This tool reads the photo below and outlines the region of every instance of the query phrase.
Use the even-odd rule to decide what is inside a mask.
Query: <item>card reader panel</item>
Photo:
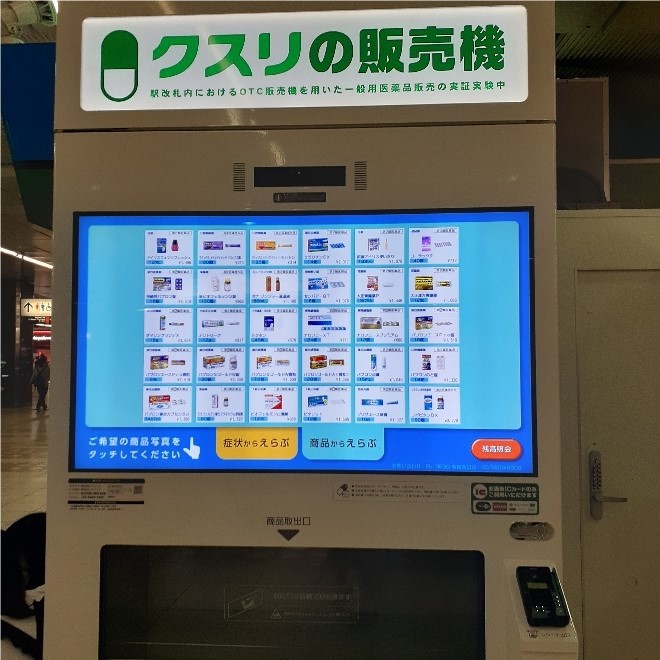
[[[519,566],[516,571],[517,579],[527,620],[530,625],[536,627],[564,627],[569,624],[570,618],[563,593],[555,569],[544,567]]]

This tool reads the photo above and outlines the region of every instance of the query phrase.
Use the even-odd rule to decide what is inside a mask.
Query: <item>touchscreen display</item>
[[[71,469],[92,470],[304,471],[505,474],[531,474],[535,472],[533,386],[531,210],[349,212],[314,214],[76,214],[71,445]]]

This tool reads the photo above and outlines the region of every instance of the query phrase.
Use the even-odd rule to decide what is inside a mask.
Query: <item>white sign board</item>
[[[351,11],[324,11],[291,13],[104,18],[85,18],[82,28],[81,108],[88,111],[315,107],[524,102],[528,93],[527,16],[524,6],[490,6]]]
[[[21,316],[33,317],[40,316],[52,316],[52,299],[21,299]]]

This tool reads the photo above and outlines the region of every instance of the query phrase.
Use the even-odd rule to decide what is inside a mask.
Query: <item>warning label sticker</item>
[[[334,496],[335,500],[375,500],[399,502],[405,501],[412,502],[462,502],[466,500],[466,488],[458,482],[450,483],[443,482],[442,485],[433,485],[423,482],[367,482],[361,481],[338,482],[335,486]]]
[[[88,479],[82,478],[73,478],[68,480],[68,504],[70,509],[99,510],[121,510],[127,506],[144,505],[144,491],[145,479],[135,478],[131,479],[95,478]]]
[[[356,587],[340,586],[329,586],[325,587],[313,586],[229,585],[224,590],[224,618],[252,622],[265,621],[337,623],[357,623],[359,619],[359,591]]]
[[[471,508],[473,514],[537,515],[539,511],[539,488],[537,484],[529,483],[473,483],[471,491]]]

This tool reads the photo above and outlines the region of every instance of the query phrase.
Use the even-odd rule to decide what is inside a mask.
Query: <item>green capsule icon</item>
[[[101,91],[110,101],[122,102],[131,98],[137,90],[138,84],[138,42],[133,34],[124,30],[117,30],[106,35],[101,44]]]

